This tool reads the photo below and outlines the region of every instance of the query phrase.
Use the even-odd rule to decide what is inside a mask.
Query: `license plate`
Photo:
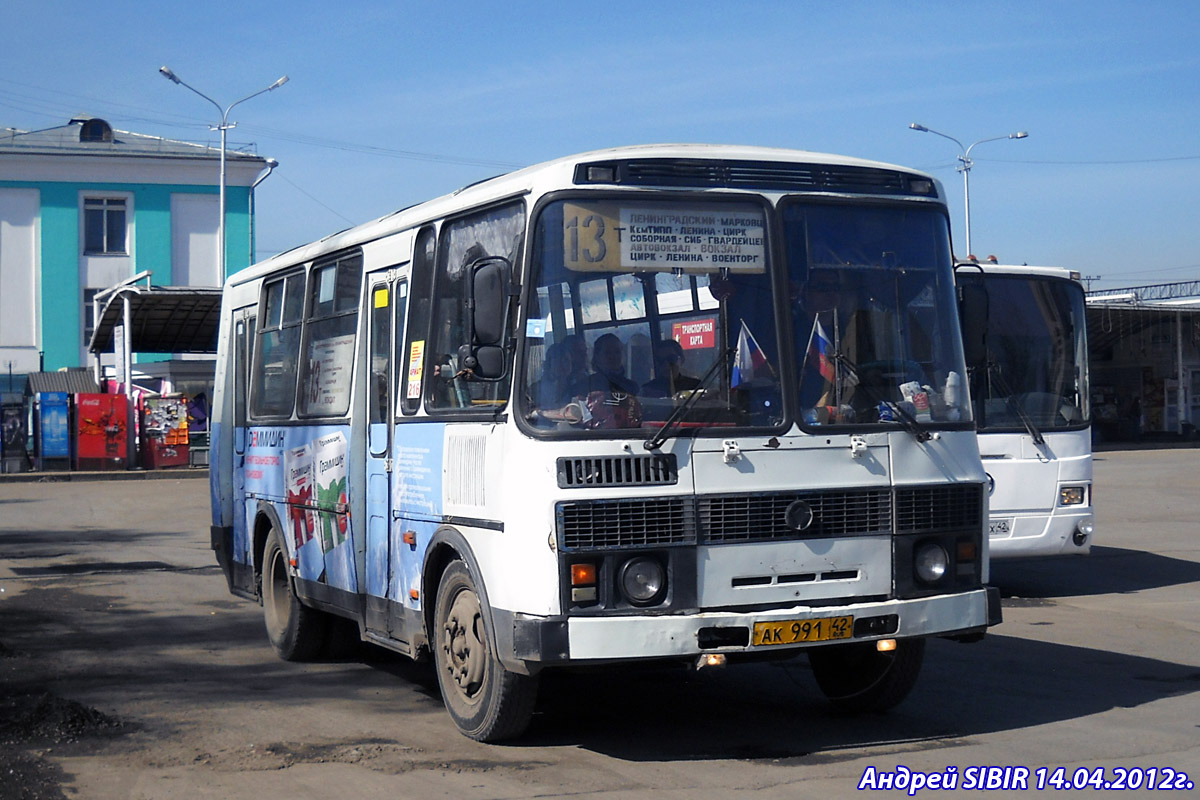
[[[1011,535],[1013,531],[1013,520],[1009,518],[1003,519],[993,519],[989,520],[989,537],[1005,537]]]
[[[752,642],[754,646],[784,645],[851,638],[854,620],[852,616],[835,617],[771,622],[759,622],[754,624]]]

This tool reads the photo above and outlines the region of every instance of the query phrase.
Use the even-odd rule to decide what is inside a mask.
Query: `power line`
[[[289,179],[281,173],[279,177],[311,200],[327,210],[347,223],[353,225],[356,223],[332,208]]]

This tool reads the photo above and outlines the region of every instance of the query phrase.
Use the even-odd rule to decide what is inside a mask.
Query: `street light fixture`
[[[1023,130],[1003,136],[993,137],[977,141],[964,148],[961,142],[955,138],[917,123],[910,123],[910,129],[921,132],[929,132],[947,139],[957,144],[961,152],[958,158],[960,164],[956,169],[963,174],[964,182],[965,214],[966,248],[968,256],[972,254],[971,241],[969,190],[969,173],[974,163],[970,156],[971,150],[979,144],[1004,139],[1022,139],[1027,138],[1029,134]]]
[[[166,78],[190,90],[215,106],[221,115],[220,125],[209,129],[219,130],[221,137],[219,194],[218,249],[218,282],[223,282],[226,276],[226,155],[227,131],[237,125],[228,121],[229,114],[234,107],[261,94],[272,91],[288,82],[288,76],[284,75],[270,85],[236,101],[223,109],[219,103],[180,79],[168,66],[161,66],[159,72]]]

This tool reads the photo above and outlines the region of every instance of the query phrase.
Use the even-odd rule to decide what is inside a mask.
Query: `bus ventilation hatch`
[[[587,488],[598,487],[675,485],[678,480],[678,470],[675,454],[654,454],[605,457],[564,457],[557,460],[558,487],[563,488]]]
[[[821,191],[863,194],[930,195],[927,181],[900,171],[869,167],[777,162],[671,159],[634,159],[597,164],[581,164],[576,167],[575,184],[606,183],[640,186],[705,187],[787,191]],[[603,179],[591,177],[603,174]]]

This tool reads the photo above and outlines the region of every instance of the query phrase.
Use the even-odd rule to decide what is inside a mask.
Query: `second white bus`
[[[1011,266],[970,262],[957,265],[959,286],[981,291],[986,323],[986,346],[976,359],[968,358],[980,452],[988,475],[990,498],[989,539],[992,558],[1089,553],[1093,539],[1092,448],[1085,299],[1078,272],[1056,267]]]

